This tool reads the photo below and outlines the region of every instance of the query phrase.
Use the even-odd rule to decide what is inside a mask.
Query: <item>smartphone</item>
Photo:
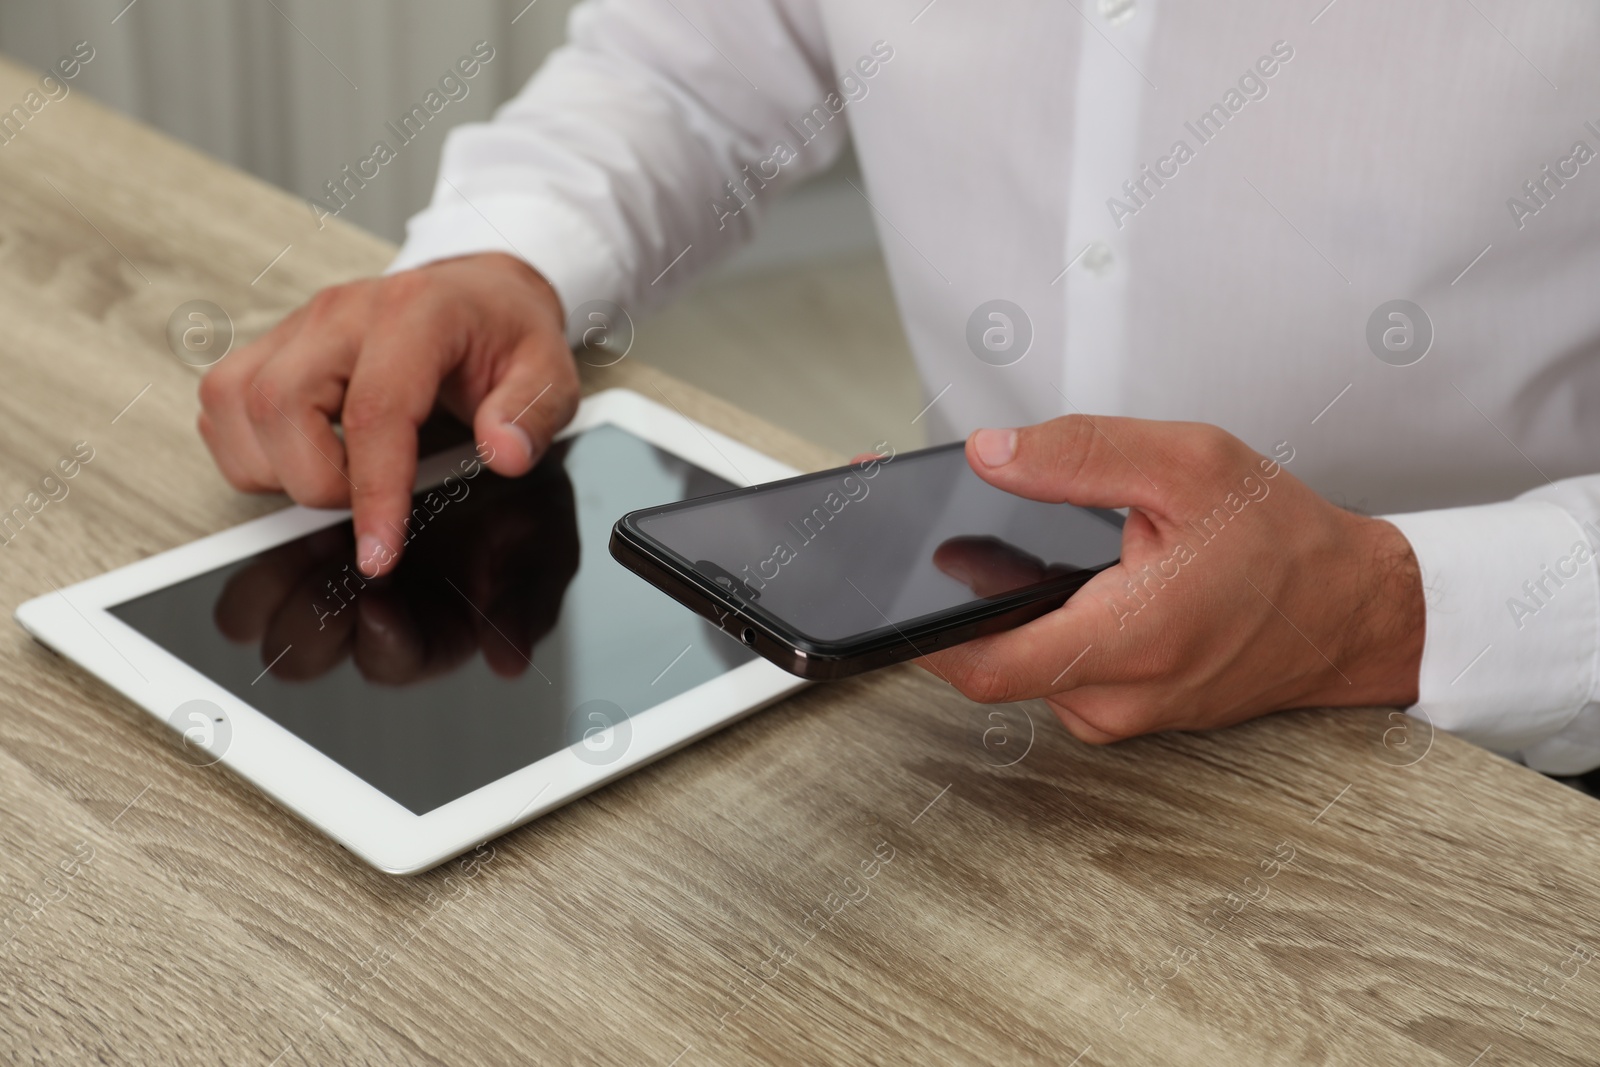
[[[837,679],[916,657],[1023,623],[1056,608],[1095,574],[1119,561],[1123,518],[1117,512],[1027,500],[995,488],[972,473],[960,442],[897,455],[892,452],[849,466],[631,512],[614,525],[608,548],[619,562],[775,664],[807,679]]]

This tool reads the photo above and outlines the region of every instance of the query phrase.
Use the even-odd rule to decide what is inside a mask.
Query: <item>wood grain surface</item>
[[[380,876],[226,772],[184,764],[161,724],[10,626],[0,626],[0,1053],[8,1062],[447,1063],[880,1063],[1201,1064],[1282,1063],[1591,1064],[1600,1059],[1600,967],[1587,966],[1600,940],[1600,807],[1542,777],[1384,710],[1289,713],[1209,736],[1161,736],[1099,749],[1073,743],[1038,703],[981,708],[911,666],[810,690],[421,878]],[[250,335],[323,285],[382,269],[392,249],[335,222],[320,230],[304,205],[74,96],[46,107],[0,155],[0,510],[18,502],[77,440],[96,452],[64,500],[50,502],[0,552],[4,608],[281,506],[281,499],[238,496],[216,474],[194,430],[196,374],[167,351],[164,323],[182,301],[213,299]],[[631,360],[589,382],[665,392],[686,412],[802,467],[833,458]],[[0,104],[21,98],[34,75],[0,65]]]

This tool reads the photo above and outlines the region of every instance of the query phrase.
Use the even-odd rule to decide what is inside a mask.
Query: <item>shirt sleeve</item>
[[[699,270],[746,240],[754,222],[783,188],[825,168],[838,156],[845,138],[843,122],[790,125],[825,104],[833,90],[825,34],[814,0],[589,0],[572,11],[568,43],[552,54],[529,84],[487,123],[465,124],[449,132],[431,204],[408,222],[406,241],[389,272],[466,254],[501,250],[526,261],[550,280],[568,313],[588,300],[609,300],[634,313],[663,301]]]
[[[1408,538],[1420,565],[1426,600],[1426,631],[1417,705],[1410,712],[1489,749],[1517,757],[1534,769],[1553,774],[1578,774],[1600,766],[1600,577],[1600,475],[1554,482],[1508,502],[1386,517]]]

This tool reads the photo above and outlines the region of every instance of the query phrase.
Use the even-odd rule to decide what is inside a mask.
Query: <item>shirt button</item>
[[[1102,242],[1095,241],[1083,253],[1082,262],[1084,267],[1096,276],[1103,278],[1110,274],[1114,264],[1114,258],[1108,245]]]
[[[1098,9],[1101,16],[1108,25],[1115,26],[1122,24],[1132,18],[1135,12],[1135,0],[1098,0]]]

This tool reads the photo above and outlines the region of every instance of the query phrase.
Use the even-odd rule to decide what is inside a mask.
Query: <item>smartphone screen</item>
[[[1026,500],[991,486],[972,472],[958,443],[651,510],[632,517],[637,531],[745,602],[750,609],[821,645],[845,642],[888,627],[899,631],[995,598],[1012,599],[1034,588],[1061,587],[1063,577],[1106,568],[1120,557],[1122,517],[1113,512]]]

